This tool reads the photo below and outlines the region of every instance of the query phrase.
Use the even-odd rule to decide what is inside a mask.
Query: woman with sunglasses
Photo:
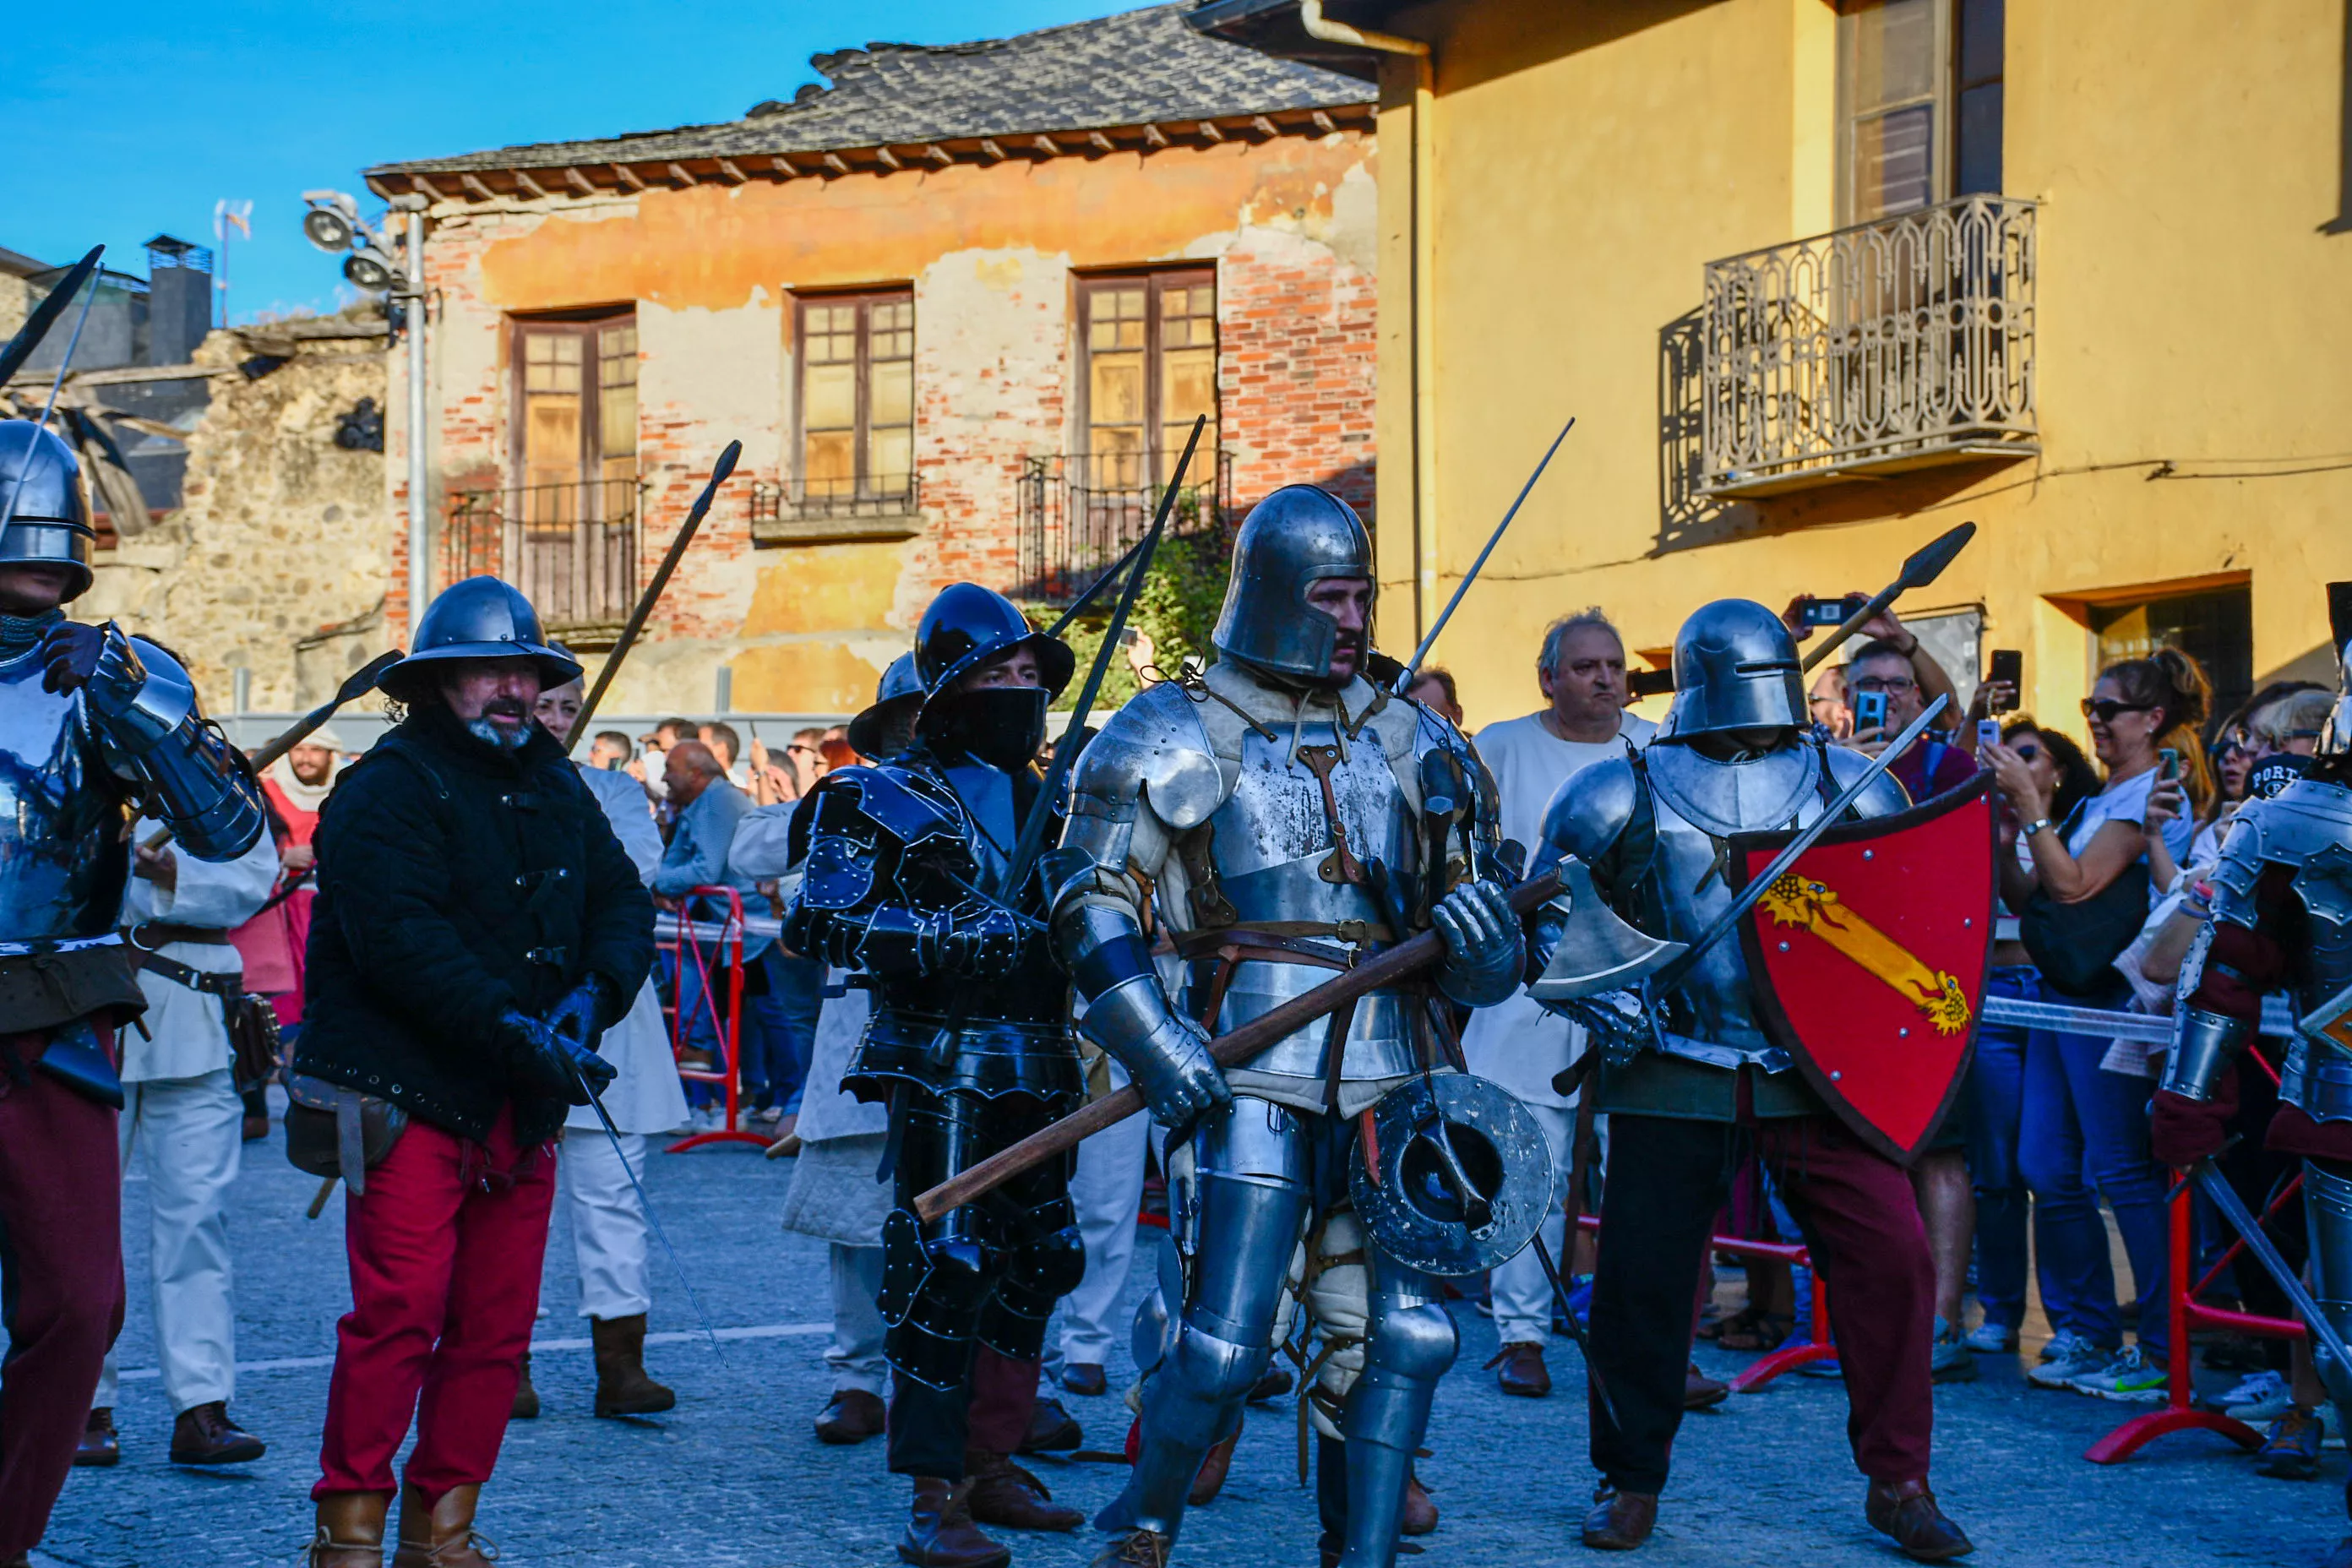
[[[2018,1163],[2038,1209],[2045,1310],[2057,1331],[2029,1381],[2110,1398],[2143,1399],[2163,1389],[2167,1326],[2164,1184],[2149,1153],[2146,1079],[2103,1067],[2111,1040],[2037,1030],[2027,1032],[2020,1088]],[[2179,752],[2189,798],[2210,802],[2215,792],[2196,729],[2207,713],[2210,687],[2193,658],[2165,647],[2147,658],[2121,661],[2102,672],[2083,709],[2105,784],[2061,819],[2044,776],[2006,742],[1981,748],[2002,797],[2021,819],[2025,856],[1999,862],[2003,900],[2021,911],[2042,891],[2060,905],[2079,905],[2097,898],[2155,852],[2167,874],[2189,847],[2192,824],[2179,814],[2148,810],[2164,748]],[[2138,1344],[2123,1349],[2105,1231],[2098,1209],[2102,1195],[2115,1213],[2137,1286]],[[2120,1003],[2128,987],[2116,973],[2113,997],[2061,994],[2038,976],[2035,988],[2048,1000],[2095,1005]]]

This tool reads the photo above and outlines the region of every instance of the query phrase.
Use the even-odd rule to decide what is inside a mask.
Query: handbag
[[[281,1065],[289,1100],[284,1120],[289,1163],[306,1173],[323,1178],[341,1178],[353,1196],[364,1195],[367,1171],[381,1163],[404,1132],[409,1119],[405,1110],[389,1101],[294,1071],[289,1048]]]
[[[2136,939],[2147,921],[2149,905],[2150,874],[2144,856],[2126,867],[2108,886],[2088,899],[2068,904],[2038,888],[2019,916],[2019,936],[2045,982],[2062,994],[2078,1000],[2107,999],[2126,984],[2112,964]],[[2082,807],[2067,818],[2070,827]]]

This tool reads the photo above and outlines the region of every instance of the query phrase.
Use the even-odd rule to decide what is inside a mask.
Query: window
[[[614,481],[633,487],[636,477],[636,425],[637,339],[633,312],[590,320],[519,321],[516,326],[520,368],[517,482],[527,488],[582,486],[593,481]]]
[[[813,507],[908,498],[912,482],[914,307],[910,290],[803,298],[798,302],[800,479],[804,504]]]
[[[1213,271],[1190,270],[1083,281],[1080,290],[1080,339],[1083,353],[1081,426],[1091,486],[1106,489],[1149,488],[1163,484],[1198,416],[1209,416],[1192,473],[1204,473],[1217,447],[1215,282]]]
[[[1840,16],[1841,199],[1847,223],[1864,223],[1970,194],[1998,194],[2000,184],[2004,0],[1864,0],[1848,5]]]
[[[2091,605],[2090,622],[2095,639],[2093,673],[2118,660],[2148,657],[2162,646],[2172,646],[2190,655],[2202,666],[2212,687],[2211,717],[2227,714],[2247,700],[2254,690],[2250,587],[2240,584],[2118,604]]]

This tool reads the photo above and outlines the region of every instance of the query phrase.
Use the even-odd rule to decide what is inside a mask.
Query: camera
[[[1864,595],[1850,595],[1842,598],[1827,599],[1807,595],[1800,601],[1800,619],[1802,626],[1810,627],[1832,628],[1840,626],[1868,601]]]

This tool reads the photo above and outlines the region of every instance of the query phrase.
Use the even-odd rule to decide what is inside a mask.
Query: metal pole
[[[426,408],[425,301],[424,285],[425,213],[413,208],[407,215],[408,448],[408,581],[410,641],[430,595]]]

